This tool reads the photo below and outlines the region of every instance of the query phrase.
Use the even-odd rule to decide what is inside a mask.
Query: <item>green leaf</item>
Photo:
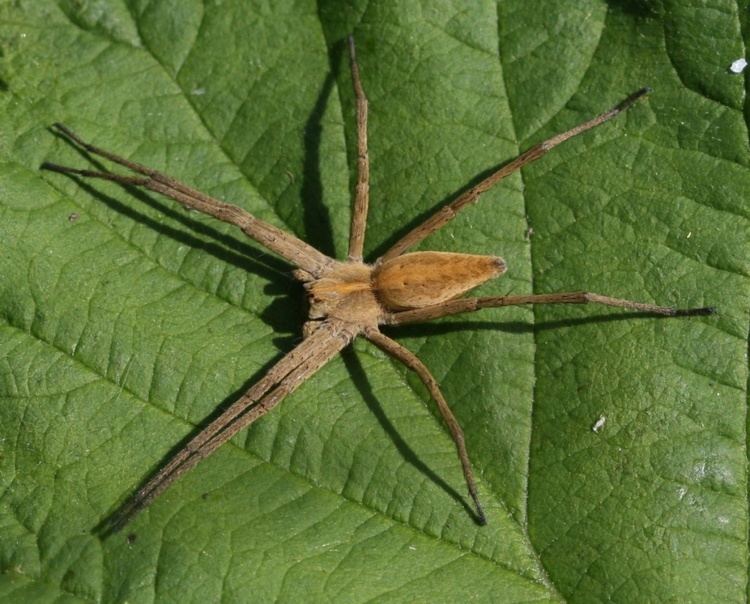
[[[10,601],[345,601],[747,601],[748,535],[746,416],[750,188],[746,80],[726,71],[748,42],[748,5],[724,0],[506,2],[264,2],[176,0],[18,0],[0,4],[0,599]],[[510,267],[506,276],[480,288],[483,294],[585,290],[681,307],[717,305],[717,316],[662,321],[594,307],[505,308],[390,331],[430,366],[463,426],[490,523],[484,528],[472,522],[454,446],[419,380],[372,347],[361,342],[331,363],[271,413],[170,488],[123,532],[102,540],[92,530],[219,405],[230,401],[298,341],[305,310],[288,266],[231,228],[158,197],[96,181],[83,182],[37,169],[44,160],[84,167],[91,163],[48,129],[56,120],[68,124],[92,142],[156,168],[299,235],[325,252],[345,256],[356,140],[352,93],[343,38],[353,31],[370,106],[371,210],[366,251],[372,260],[421,218],[517,152],[600,112],[645,84],[655,92],[617,120],[566,144],[484,195],[481,202],[424,242],[422,248],[503,255]]]

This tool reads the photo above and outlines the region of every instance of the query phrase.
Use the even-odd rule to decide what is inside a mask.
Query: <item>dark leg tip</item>
[[[704,316],[716,314],[719,310],[715,307],[711,306],[712,307],[706,307],[687,309],[679,309],[675,311],[675,316]]]
[[[104,540],[114,535],[122,528],[113,518],[109,517],[101,521],[92,531],[92,533],[101,539]]]
[[[55,172],[64,173],[67,171],[64,167],[54,163],[45,161],[40,165],[40,169],[43,170],[53,171]]]
[[[63,123],[59,122],[55,122],[51,125],[50,129],[53,133],[57,134],[69,139],[71,138],[71,133],[70,129],[66,127]]]
[[[644,96],[652,92],[652,88],[647,86],[634,92],[627,97],[616,106],[616,111],[623,111],[627,109],[632,105],[638,100]]]
[[[51,126],[51,130],[56,133],[63,136],[78,145],[91,152],[91,145],[82,140],[77,134],[61,122],[56,122]]]
[[[471,496],[474,502],[476,509],[475,521],[476,521],[478,525],[483,526],[487,525],[487,519],[483,509],[479,501],[477,494],[472,492]]]
[[[73,133],[72,132],[66,125],[60,122],[55,122],[52,124],[52,128],[68,136],[69,136]]]
[[[50,162],[43,162],[40,166],[40,170],[46,170],[68,175],[90,176],[93,174],[89,171],[60,165]]]

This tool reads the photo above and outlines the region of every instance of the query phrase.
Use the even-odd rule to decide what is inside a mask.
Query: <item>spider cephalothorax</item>
[[[666,316],[711,314],[712,308],[676,309],[609,297],[589,292],[574,292],[465,298],[459,296],[507,270],[500,257],[432,251],[405,253],[448,222],[463,208],[477,201],[480,195],[515,170],[539,158],[555,146],[616,116],[649,91],[641,89],[607,112],[530,148],[445,206],[400,239],[371,265],[363,262],[362,254],[369,201],[369,162],[367,148],[367,101],[360,82],[353,40],[349,39],[351,70],[357,104],[357,178],[347,261],[332,259],[295,236],[257,218],[241,208],[210,197],[170,177],[83,141],[67,127],[56,123],[55,130],[87,152],[102,156],[140,175],[128,176],[108,172],[83,170],[47,163],[43,168],[77,176],[101,178],[158,192],[184,205],[239,227],[244,233],[294,266],[294,276],[305,284],[309,300],[309,316],[303,330],[303,340],[218,417],[202,429],[137,491],[104,526],[105,533],[119,528],[183,474],[249,424],[256,421],[308,379],[360,334],[416,372],[430,393],[455,442],[469,493],[476,507],[477,522],[485,522],[461,428],[427,367],[412,353],[379,330],[379,326],[426,321],[453,314],[506,305],[550,303],[597,303]]]

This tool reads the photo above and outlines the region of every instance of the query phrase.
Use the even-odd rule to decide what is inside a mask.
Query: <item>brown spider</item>
[[[575,292],[466,298],[458,297],[489,279],[503,274],[507,268],[501,257],[430,251],[404,253],[453,219],[460,210],[478,200],[479,196],[511,173],[536,160],[557,145],[616,116],[650,91],[646,87],[632,94],[609,111],[538,144],[506,164],[415,227],[372,264],[364,264],[362,255],[369,200],[369,164],[367,144],[367,100],[361,84],[354,43],[349,37],[349,53],[356,104],[358,146],[356,187],[347,261],[332,259],[293,235],[260,220],[241,208],[222,202],[158,172],[87,143],[61,123],[53,125],[57,131],[89,153],[102,156],[143,176],[129,176],[44,163],[42,168],[68,174],[110,180],[124,185],[142,187],[166,196],[186,206],[237,226],[248,236],[295,266],[294,276],[303,283],[309,297],[309,320],[304,324],[302,341],[229,407],[196,435],[144,484],[111,518],[106,533],[118,530],[183,474],[244,428],[266,414],[360,334],[416,372],[432,396],[454,440],[470,496],[476,507],[476,521],[486,523],[461,429],[432,374],[415,355],[379,330],[379,325],[401,325],[489,307],[526,304],[597,303],[652,314],[679,316],[712,314],[714,308],[677,309],[619,299],[588,292]]]

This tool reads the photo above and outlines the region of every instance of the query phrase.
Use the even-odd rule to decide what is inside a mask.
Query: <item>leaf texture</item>
[[[747,397],[750,199],[746,80],[727,72],[730,62],[746,53],[748,5],[729,1],[402,2],[130,0],[0,2],[0,600],[32,602],[316,602],[747,601],[748,586]],[[502,255],[509,273],[479,289],[483,295],[584,290],[681,307],[716,305],[719,315],[665,321],[588,307],[495,309],[389,332],[421,357],[434,373],[464,428],[489,519],[487,528],[473,524],[453,443],[418,380],[371,346],[358,342],[270,414],[183,478],[123,532],[103,541],[91,531],[219,405],[228,403],[299,340],[305,308],[288,266],[236,231],[157,196],[39,171],[43,160],[84,167],[90,162],[48,128],[62,121],[96,144],[158,169],[292,232],[329,254],[345,256],[356,145],[353,98],[343,38],[355,34],[364,86],[370,100],[371,212],[365,252],[373,260],[418,220],[518,152],[615,104],[633,90],[649,84],[655,92],[617,120],[566,144],[488,193],[420,249]]]

